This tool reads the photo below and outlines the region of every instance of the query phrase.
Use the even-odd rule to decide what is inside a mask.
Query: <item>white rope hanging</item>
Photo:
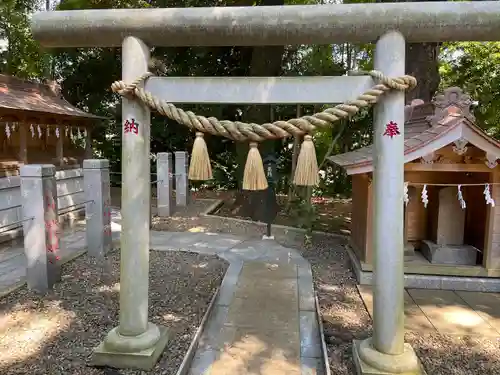
[[[404,194],[403,198],[405,205],[406,206],[407,206],[409,202],[408,187],[408,182],[405,182],[404,185]]]
[[[493,198],[491,196],[490,188],[489,184],[486,184],[483,193],[485,197],[486,204],[488,205],[488,204],[492,206],[490,207],[495,207],[495,202]]]
[[[426,209],[429,201],[428,198],[427,188],[427,185],[424,185],[422,191],[421,195],[422,201],[424,205],[424,206]]]
[[[461,189],[461,185],[458,185],[457,189],[458,191],[457,193],[458,199],[462,209],[465,209],[466,207],[466,203],[464,199],[463,200],[463,195]]]

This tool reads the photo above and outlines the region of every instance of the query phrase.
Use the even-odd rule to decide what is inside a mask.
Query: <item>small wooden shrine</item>
[[[43,84],[26,81],[12,76],[0,75],[0,177],[17,175],[21,164],[29,164],[48,163],[56,165],[60,169],[74,168],[80,165],[85,158],[92,158],[90,128],[103,118],[85,112],[73,106],[65,100],[61,94],[61,87],[54,82]]]
[[[475,125],[475,118],[471,112],[472,100],[459,88],[453,87],[445,90],[443,94],[437,95],[431,103],[415,100],[405,108],[404,146],[405,150],[405,208],[404,221],[405,257],[405,274],[488,277],[500,277],[500,184],[500,168],[496,162],[500,157],[500,144]],[[359,277],[371,272],[373,255],[372,244],[372,170],[372,145],[354,151],[330,157],[330,161],[344,168],[352,178],[352,218],[350,254]]]

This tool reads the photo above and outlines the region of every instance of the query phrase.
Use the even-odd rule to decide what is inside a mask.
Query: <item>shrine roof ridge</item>
[[[45,47],[119,47],[126,36],[138,37],[151,46],[237,46],[319,44],[328,44],[338,42],[372,42],[389,30],[399,30],[409,42],[474,41],[488,41],[500,38],[500,1],[462,2],[442,2],[304,5],[242,7],[216,7],[133,9],[101,9],[39,12],[34,15],[31,22],[34,37]]]

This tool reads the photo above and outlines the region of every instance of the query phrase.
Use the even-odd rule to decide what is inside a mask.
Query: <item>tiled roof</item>
[[[58,92],[58,87],[54,85],[50,86],[45,84],[41,84],[23,80],[12,76],[4,75],[0,74],[0,108],[9,109],[15,111],[38,112],[52,114],[52,115],[69,116],[77,118],[102,119],[101,117],[85,112],[75,107],[65,100]]]
[[[474,124],[474,118],[469,109],[471,103],[470,98],[457,88],[450,88],[445,91],[444,95],[439,95],[433,103],[424,103],[419,100],[415,101],[410,105],[405,107],[405,139],[404,144],[405,154],[412,152],[425,146],[437,139],[445,133],[459,125],[463,124],[473,129],[499,148],[500,143],[490,137]],[[350,168],[363,165],[371,165],[372,161],[373,144],[350,152],[329,157],[328,160],[340,166]]]

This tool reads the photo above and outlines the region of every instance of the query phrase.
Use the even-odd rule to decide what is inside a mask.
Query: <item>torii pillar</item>
[[[112,329],[101,344],[95,349],[92,361],[94,365],[121,368],[134,368],[148,370],[153,367],[165,348],[168,340],[166,328],[148,322],[149,260],[150,204],[150,110],[139,101],[122,98],[122,187],[121,271],[120,276],[120,305],[119,326]],[[122,46],[122,81],[130,82],[148,71],[149,49],[140,39],[133,37],[125,37]]]
[[[374,259],[373,282],[373,336],[363,341],[354,340],[353,351],[355,364],[358,375],[387,375],[391,374],[412,375],[422,374],[421,366],[412,347],[404,342],[404,205],[403,201],[404,189],[404,107],[405,92],[394,89],[375,105],[374,118],[374,161],[373,182],[374,186],[373,237]],[[374,69],[380,71],[390,77],[405,75],[405,38],[397,31],[386,32],[377,42],[374,57]],[[388,124],[397,124],[399,134],[394,134],[387,128]]]

